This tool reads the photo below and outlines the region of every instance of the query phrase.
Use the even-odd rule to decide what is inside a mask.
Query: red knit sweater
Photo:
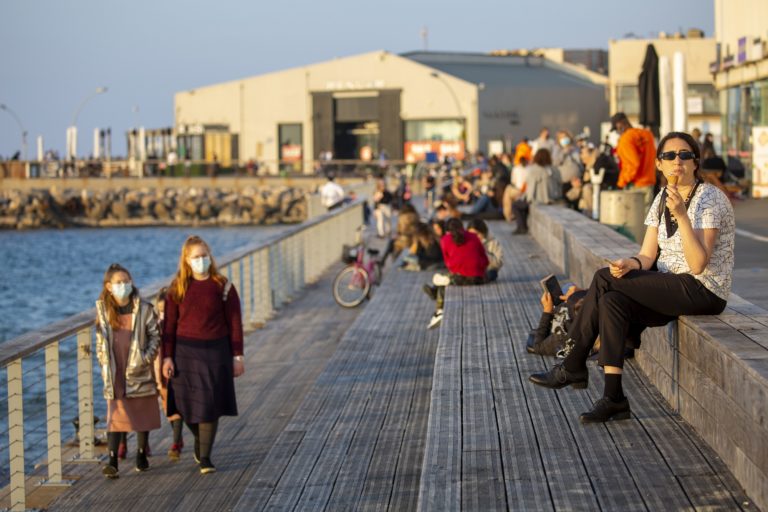
[[[178,305],[170,296],[166,298],[163,331],[163,357],[173,357],[177,337],[203,341],[221,339],[229,335],[233,356],[243,355],[243,332],[239,297],[233,285],[230,289],[226,301],[223,300],[221,286],[210,278],[203,281],[191,279],[183,301]]]
[[[447,234],[442,237],[440,242],[443,253],[446,266],[450,273],[457,274],[467,277],[483,277],[489,262],[483,245],[479,238],[473,233],[466,231],[464,232],[465,242],[461,245],[456,245],[451,235]]]

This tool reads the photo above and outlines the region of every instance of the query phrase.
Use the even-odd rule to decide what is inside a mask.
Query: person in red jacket
[[[443,316],[444,294],[446,285],[477,285],[485,283],[485,276],[489,261],[482,243],[477,235],[465,230],[463,225],[459,219],[451,218],[446,222],[446,234],[442,236],[440,243],[445,264],[450,274],[435,274],[433,278],[433,286],[425,285],[424,290],[430,298],[436,301],[436,310],[428,325],[429,330],[436,327],[441,323]]]
[[[243,330],[239,297],[234,287],[218,270],[208,245],[200,237],[191,236],[185,242],[182,248],[177,275],[171,285],[165,304],[165,318],[163,328],[163,376],[169,379],[167,395],[167,416],[179,413],[195,437],[194,455],[203,475],[217,471],[210,458],[220,416],[234,416],[238,414],[233,378],[244,374],[243,349]]]

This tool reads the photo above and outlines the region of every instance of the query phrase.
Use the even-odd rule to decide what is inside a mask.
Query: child
[[[107,427],[109,462],[102,470],[106,478],[118,478],[118,461],[117,452],[121,434],[130,431],[137,431],[137,450],[135,470],[141,472],[149,469],[146,448],[149,431],[160,428],[160,420],[152,364],[160,346],[160,333],[155,312],[150,304],[141,300],[138,291],[132,284],[132,279],[128,270],[118,264],[112,264],[104,275],[102,291],[96,303],[97,316],[96,327],[97,340],[96,344],[97,356],[101,368],[104,385],[104,396],[107,401]]]

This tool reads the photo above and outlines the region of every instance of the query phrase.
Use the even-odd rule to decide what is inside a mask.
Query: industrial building
[[[461,157],[468,151],[486,150],[490,147],[509,149],[523,136],[535,137],[542,126],[567,129],[579,134],[587,126],[594,134],[609,116],[605,77],[577,65],[556,62],[537,55],[501,55],[437,52],[415,52],[399,55],[377,51],[184,91],[175,94],[175,121],[179,158],[220,162],[222,166],[256,160],[271,173],[286,165],[311,173],[317,159],[352,160],[375,159],[382,151],[392,160],[418,161],[428,152]]]

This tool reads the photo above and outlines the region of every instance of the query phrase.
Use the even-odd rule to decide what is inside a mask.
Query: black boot
[[[102,472],[105,477],[110,479],[119,478],[118,469],[118,458],[117,454],[118,448],[121,438],[121,432],[107,432],[108,446],[108,452],[109,460],[106,466],[102,467]]]
[[[624,398],[620,402],[615,402],[606,396],[596,401],[591,411],[581,414],[579,419],[583,423],[602,423],[611,420],[623,420],[630,419],[631,415],[628,399]]]
[[[148,442],[148,432],[137,432],[137,448],[136,463],[135,470],[138,472],[143,472],[149,470],[149,464],[146,451]]]
[[[554,389],[558,389],[570,385],[575,388],[580,389],[588,388],[588,371],[586,367],[581,370],[573,372],[565,369],[564,364],[555,364],[549,372],[530,375],[529,380],[535,384]]]

